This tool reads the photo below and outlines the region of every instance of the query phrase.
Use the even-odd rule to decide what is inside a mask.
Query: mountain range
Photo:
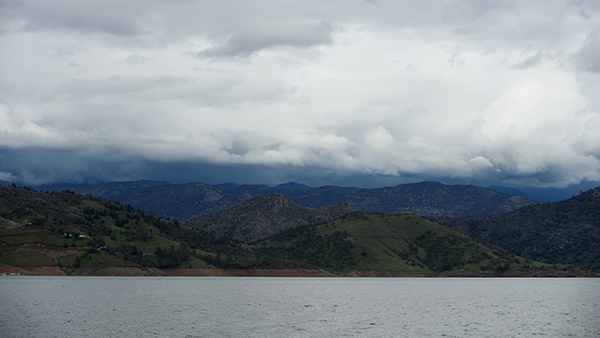
[[[242,219],[250,223],[262,225],[265,221],[286,222],[305,219],[283,229],[275,228],[273,236],[262,233],[248,244],[226,237],[218,236],[173,220],[164,219],[118,202],[74,193],[70,191],[43,193],[24,187],[0,187],[0,270],[7,271],[13,269],[33,274],[50,269],[56,273],[79,275],[94,274],[176,274],[177,269],[196,271],[207,269],[214,273],[256,274],[255,269],[276,269],[280,271],[317,270],[324,274],[343,276],[356,274],[433,276],[440,275],[474,276],[523,275],[587,275],[591,274],[572,265],[550,265],[521,258],[504,249],[475,241],[459,232],[416,215],[390,215],[353,212],[345,203],[317,209],[300,207],[281,195],[267,195],[250,200],[224,214],[213,216],[227,225]],[[261,222],[257,210],[269,214]]]
[[[375,189],[327,187],[313,188],[291,184],[284,187],[244,186],[231,185],[214,187],[200,183],[173,185],[164,182],[138,181],[96,186],[96,192],[111,194],[124,200],[136,198],[158,208],[166,206],[164,210],[176,210],[188,206],[203,206],[205,211],[232,206],[179,224],[175,217],[161,217],[131,204],[88,195],[77,194],[70,190],[42,193],[26,187],[0,186],[0,266],[51,267],[70,274],[97,273],[99,268],[120,267],[161,274],[168,268],[273,269],[323,269],[338,275],[351,274],[355,271],[400,271],[431,275],[534,275],[534,271],[550,271],[559,275],[579,271],[577,265],[600,273],[600,187],[561,202],[528,205],[501,213],[509,203],[522,200],[513,196],[470,186],[447,186],[434,182]],[[352,206],[353,202],[360,206],[391,207],[396,210],[434,211],[447,217],[426,219],[415,213],[391,214],[360,211]],[[465,210],[488,211],[487,215],[450,218],[446,215],[465,214]],[[321,206],[301,205],[278,191],[286,192],[297,199],[307,198],[305,204],[337,203]]]
[[[431,181],[373,189],[327,186],[312,188],[294,183],[271,187],[251,185],[227,186],[216,187],[201,183],[174,184],[152,181],[135,181],[131,182],[115,182],[89,187],[76,187],[71,190],[78,193],[121,202],[165,218],[169,217],[184,222],[197,217],[227,210],[255,197],[278,193],[287,197],[299,205],[315,208],[348,202],[354,210],[373,213],[395,214],[414,213],[427,218],[456,217],[489,214],[499,214],[537,203],[522,196],[508,194],[489,189],[468,185],[446,185]]]

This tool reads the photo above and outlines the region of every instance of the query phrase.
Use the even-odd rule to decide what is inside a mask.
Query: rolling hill
[[[325,223],[293,226],[266,239],[252,244],[248,244],[215,235],[146,213],[131,206],[95,197],[79,195],[70,191],[43,193],[24,187],[0,187],[0,272],[10,267],[56,274],[90,275],[131,274],[151,275],[182,274],[192,275],[202,269],[211,270],[207,274],[228,275],[257,275],[257,271],[266,271],[262,275],[298,275],[301,269],[313,269],[317,275],[332,275],[374,274],[395,276],[416,274],[424,276],[571,275],[590,275],[573,266],[541,264],[518,257],[505,250],[476,242],[454,230],[415,215],[399,215],[393,216],[355,212]],[[296,217],[289,210],[300,210],[297,215],[306,216],[304,208],[299,209],[281,195],[273,195],[247,203],[248,210],[237,208],[237,216],[250,220],[257,209],[269,214],[268,219],[288,222]],[[308,212],[314,217],[335,217],[333,212],[325,208]],[[337,205],[330,208],[348,212],[347,205]]]
[[[370,214],[356,212],[337,220],[323,224],[296,228],[274,236],[257,244],[255,249],[272,255],[300,261],[332,271],[346,271],[350,270],[367,271],[371,270],[384,271],[405,271],[420,272],[426,275],[440,274],[461,276],[478,275],[502,275],[512,270],[513,275],[530,274],[532,270],[557,269],[549,266],[518,257],[501,248],[485,246],[456,231],[415,215],[396,215]],[[568,269],[565,265],[560,269]]]
[[[175,268],[180,266],[199,268],[229,264],[236,267],[248,267],[248,262],[260,261],[255,254],[235,242],[209,234],[203,231],[180,225],[177,221],[167,220],[119,203],[89,196],[80,195],[69,191],[46,193],[37,192],[25,187],[0,187],[0,265],[44,267],[50,266],[65,273],[81,273],[86,270],[113,267],[141,268],[156,274],[156,268]],[[273,268],[288,263],[273,258],[270,262]]]

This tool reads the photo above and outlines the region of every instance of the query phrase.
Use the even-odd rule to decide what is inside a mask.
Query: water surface
[[[600,279],[500,278],[274,278],[248,277],[2,277],[0,281],[0,300],[3,310],[0,320],[0,331],[3,337],[268,337],[533,337],[600,337]]]

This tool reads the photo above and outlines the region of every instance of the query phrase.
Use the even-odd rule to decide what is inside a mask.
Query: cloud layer
[[[595,1],[331,1],[327,3],[308,1],[238,1],[216,2],[192,1],[35,1],[4,1],[0,7],[0,65],[0,177],[39,183],[63,180],[116,179],[138,178],[151,169],[140,169],[155,164],[227,166],[253,166],[269,169],[271,180],[293,180],[306,175],[372,175],[383,177],[444,179],[519,187],[561,187],[586,181],[600,181],[600,32],[600,5]]]

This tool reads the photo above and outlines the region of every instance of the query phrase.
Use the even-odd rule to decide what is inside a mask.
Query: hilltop
[[[214,214],[203,216],[185,223],[187,226],[202,229],[219,236],[227,236],[245,242],[255,242],[296,227],[323,223],[335,220],[354,212],[348,203],[344,203],[317,208],[308,208],[299,205],[279,193],[253,198],[229,210]]]

